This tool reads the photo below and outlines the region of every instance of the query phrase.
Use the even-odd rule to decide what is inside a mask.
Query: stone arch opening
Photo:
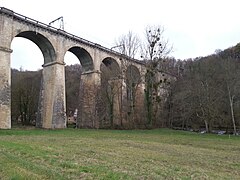
[[[25,38],[19,37],[15,37],[12,41],[11,45],[11,49],[14,51],[11,54],[11,68],[19,70],[27,70],[36,71],[41,69],[44,62],[44,58],[42,53],[38,46],[33,42],[32,41]]]
[[[25,31],[18,34],[13,38],[11,42],[11,46],[13,50],[11,57],[11,62],[13,69],[11,70],[11,118],[12,124],[32,125],[36,125],[39,107],[40,92],[42,79],[42,69],[41,65],[54,61],[56,56],[55,51],[53,47],[48,39],[42,35],[38,33],[30,31]],[[18,66],[19,69],[14,69],[15,68]],[[19,43],[15,44],[16,40]],[[18,65],[13,65],[17,63]]]
[[[100,92],[101,96],[99,109],[100,119],[100,127],[107,128],[114,128],[117,126],[121,126],[120,115],[122,87],[122,79],[120,67],[115,59],[108,57],[103,60],[100,67],[101,75],[101,90]]]
[[[109,74],[109,78],[113,79],[114,78],[119,78],[121,74],[120,71],[121,73],[119,65],[115,59],[108,57],[109,58],[105,58],[102,62],[100,68],[100,70],[104,76],[104,74]]]
[[[65,80],[66,100],[66,107],[67,123],[67,127],[76,127],[77,117],[79,115],[78,111],[79,107],[79,102],[80,102],[79,98],[80,86],[82,70],[82,66],[80,63],[79,57],[76,56],[76,55],[69,51],[67,51],[64,57],[65,67]]]
[[[114,80],[117,80],[121,79],[121,71],[119,66],[116,60],[112,58],[108,57],[103,60],[100,66],[101,76],[101,83],[105,88],[111,84]]]
[[[92,58],[88,51],[87,51],[83,48],[76,46],[69,48],[64,57],[64,62],[66,63],[65,70],[65,79],[66,99],[66,103],[67,121],[68,127],[75,127],[77,123],[77,121],[79,114],[80,95],[81,83],[81,77],[82,73],[85,73],[93,71],[94,69],[93,59]],[[68,62],[73,62],[69,65]]]
[[[71,47],[68,51],[74,54],[79,60],[81,64],[82,68],[82,72],[93,71],[94,69],[93,59],[92,58],[90,54],[83,48],[75,46],[76,47]]]
[[[31,31],[25,31],[20,33],[15,37],[20,37],[28,39],[35,43],[40,49],[43,55],[44,59],[44,64],[46,64],[55,61],[56,57],[56,54],[53,46],[49,40],[44,36],[42,34]]]

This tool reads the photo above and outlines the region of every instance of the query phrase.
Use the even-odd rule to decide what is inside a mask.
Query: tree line
[[[240,85],[240,59],[239,61],[240,53],[240,44],[222,51],[218,49],[215,54],[210,55],[206,57],[202,57],[181,61],[181,67],[183,70],[179,75],[177,80],[173,85],[171,89],[171,95],[169,98],[169,127],[177,127],[183,129],[190,129],[197,130],[204,129],[208,132],[218,129],[236,134],[239,129],[240,123],[240,93],[239,89]]]
[[[145,75],[145,96],[146,120],[150,128],[157,127],[166,127],[178,129],[184,129],[198,131],[204,130],[207,132],[212,132],[215,130],[223,130],[234,134],[238,134],[240,123],[240,106],[239,102],[240,94],[239,88],[240,80],[239,78],[240,72],[239,66],[240,62],[240,44],[224,50],[217,50],[214,54],[204,57],[198,57],[193,59],[177,60],[168,56],[171,51],[169,44],[163,37],[164,28],[159,27],[147,27],[145,35],[147,41],[135,40],[139,37],[130,32],[126,35],[121,36],[117,43],[119,45],[123,44],[119,51],[128,55],[132,55],[131,50],[136,52],[136,48],[128,47],[135,45],[140,51],[143,59],[146,63],[147,72]],[[173,77],[174,81],[163,81],[158,78],[161,73],[168,74]],[[165,94],[159,93],[165,89]]]

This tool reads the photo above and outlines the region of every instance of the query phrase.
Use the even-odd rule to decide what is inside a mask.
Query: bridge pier
[[[41,88],[39,104],[38,116],[36,126],[39,127],[49,129],[62,128],[66,128],[66,108],[65,87],[65,74],[64,63],[55,62],[51,62],[43,65],[43,71]]]
[[[8,48],[0,47],[0,91],[0,129],[10,129],[11,127],[11,77],[10,58],[12,50]]]
[[[118,79],[114,78],[116,79],[109,80],[109,83],[112,88],[112,92],[111,92],[113,97],[112,102],[113,109],[112,110],[112,117],[110,117],[110,119],[112,118],[112,127],[121,127],[122,125],[122,104],[123,86],[123,79],[119,78],[121,79],[116,78]]]
[[[99,128],[99,116],[97,108],[97,106],[99,98],[99,94],[101,79],[101,75],[99,71],[93,71],[89,72],[86,72],[81,75],[81,80],[79,96],[79,114],[77,122],[77,127],[82,128]]]

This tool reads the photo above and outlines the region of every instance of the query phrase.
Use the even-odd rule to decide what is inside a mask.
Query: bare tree
[[[136,112],[137,109],[142,109],[136,103],[137,95],[140,94],[139,91],[139,86],[141,82],[142,84],[142,74],[141,69],[139,69],[135,66],[133,61],[129,60],[129,58],[130,58],[134,59],[137,55],[140,56],[141,44],[140,38],[135,34],[130,31],[125,35],[120,36],[116,42],[115,42],[118,53],[119,52],[126,56],[126,58],[121,59],[121,67],[123,75],[124,81],[124,87],[126,87],[120,90],[124,90],[122,93],[123,102],[121,105],[122,113],[127,121],[130,128],[135,127],[137,118],[137,114],[141,114],[141,112]],[[137,119],[140,121],[140,118]]]
[[[169,43],[169,41],[164,38],[164,27],[162,26],[147,26],[145,30],[145,34],[146,40],[141,47],[142,47],[142,58],[145,60],[159,60],[167,56],[171,52],[173,48],[172,47]]]
[[[141,42],[138,36],[131,31],[129,31],[128,34],[120,36],[115,42],[116,45],[114,46],[118,52],[119,52],[131,58],[135,58],[136,55],[140,52]]]
[[[145,78],[145,96],[147,116],[147,121],[148,127],[152,127],[152,122],[158,111],[160,103],[164,101],[161,98],[165,83],[170,83],[164,78],[158,78],[161,76],[164,64],[170,64],[165,62],[164,58],[172,51],[172,47],[169,44],[168,40],[164,39],[163,34],[165,29],[161,26],[148,26],[146,29],[146,41],[140,41],[138,37],[131,32],[131,31],[126,35],[121,36],[116,43],[115,49],[117,47],[119,52],[132,58],[134,58],[139,52],[140,47],[142,52],[141,56],[144,60],[146,64],[147,70],[146,74],[144,74],[144,78],[142,77],[143,73],[137,78],[133,74],[133,65],[131,61],[122,61],[122,68],[125,73],[125,78],[128,102],[129,112],[131,122],[134,118],[135,110],[135,101],[138,87],[141,82],[141,80]]]
[[[13,70],[12,77],[12,108],[13,110],[12,117],[16,118],[20,118],[21,120],[22,125],[31,125],[29,124],[35,125],[36,116],[39,93],[40,86],[41,72],[39,71],[35,72],[29,71],[21,71]]]
[[[221,59],[219,60],[223,62],[221,64],[222,66],[223,74],[222,78],[224,83],[225,91],[227,95],[229,107],[230,109],[230,114],[233,127],[233,134],[236,135],[237,133],[236,123],[235,116],[235,112],[234,108],[235,100],[238,95],[238,91],[240,86],[240,83],[238,79],[239,75],[238,64],[235,59],[231,58],[226,58],[228,59]]]
[[[166,80],[162,80],[159,76],[163,69],[162,69],[164,61],[164,58],[172,51],[172,47],[169,44],[168,40],[165,40],[163,34],[165,29],[161,26],[148,26],[146,29],[145,34],[146,40],[143,46],[142,47],[142,57],[146,62],[147,71],[145,75],[145,87],[146,85],[145,92],[146,107],[147,115],[147,123],[148,127],[152,127],[153,125],[153,121],[155,121],[156,122],[158,107],[160,103],[162,100],[159,91],[159,89],[162,85],[168,82]]]

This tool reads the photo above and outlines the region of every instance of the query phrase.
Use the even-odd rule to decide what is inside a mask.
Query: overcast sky
[[[65,31],[110,48],[114,45],[114,41],[120,36],[127,33],[130,30],[142,37],[146,25],[162,25],[165,29],[164,35],[173,45],[174,51],[171,55],[178,59],[183,59],[209,55],[217,49],[224,49],[237,44],[240,40],[240,15],[239,10],[240,4],[240,0],[118,0],[120,1],[112,0],[43,0],[39,1],[27,0],[0,0],[0,6],[8,8],[16,12],[47,24],[58,17],[63,16],[64,20],[64,27]],[[15,38],[12,44],[13,53],[12,56],[12,67],[18,68],[22,65],[24,69],[35,69],[40,68],[43,63],[43,59],[39,49],[25,40]],[[38,58],[32,59],[33,55]],[[69,54],[68,58],[72,58]]]

